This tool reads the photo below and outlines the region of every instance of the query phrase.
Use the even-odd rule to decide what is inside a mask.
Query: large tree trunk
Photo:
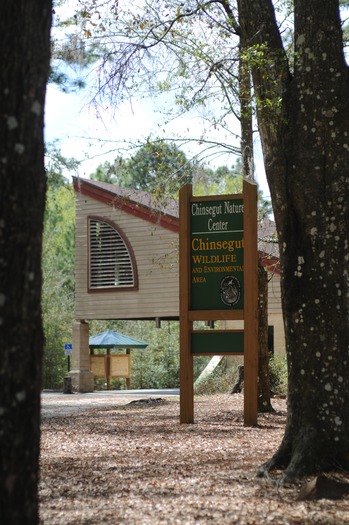
[[[288,415],[285,435],[279,450],[260,472],[275,468],[285,468],[286,479],[293,479],[311,472],[341,467],[347,468],[349,464],[349,292],[348,272],[349,252],[349,191],[348,176],[349,154],[349,88],[348,69],[343,56],[338,0],[299,0],[295,2],[295,68],[293,76],[289,72],[271,2],[267,0],[239,0],[241,28],[251,45],[263,45],[266,60],[253,66],[253,79],[259,107],[258,118],[267,175],[271,192],[279,240],[282,275],[282,294],[289,376]]]
[[[43,338],[41,318],[41,246],[45,193],[45,180],[43,132],[45,90],[49,68],[51,11],[51,0],[3,0],[0,9],[1,44],[0,101],[1,130],[0,135],[0,354],[0,509],[1,523],[15,525],[38,524],[38,497],[37,493],[40,428],[40,399]]]

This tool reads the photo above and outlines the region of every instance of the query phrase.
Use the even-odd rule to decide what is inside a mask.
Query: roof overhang
[[[133,200],[126,195],[122,195],[108,189],[99,187],[91,181],[84,179],[73,177],[73,185],[75,192],[89,197],[115,208],[120,209],[139,218],[150,222],[177,233],[179,232],[179,219],[171,215],[162,212]]]

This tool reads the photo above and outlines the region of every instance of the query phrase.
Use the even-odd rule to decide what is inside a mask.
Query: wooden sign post
[[[181,423],[194,423],[193,378],[193,355],[244,355],[244,371],[245,375],[244,396],[244,424],[249,426],[257,424],[258,333],[258,284],[257,231],[257,192],[255,184],[244,181],[243,194],[202,197],[192,197],[192,185],[185,185],[180,192],[180,419]],[[221,320],[244,320],[244,330],[193,330],[193,321],[204,321]]]

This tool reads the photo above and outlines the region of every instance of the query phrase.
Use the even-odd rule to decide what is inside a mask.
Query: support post
[[[179,267],[180,279],[180,423],[194,423],[194,405],[193,398],[194,394],[193,377],[193,356],[191,352],[191,336],[193,324],[189,319],[188,313],[190,308],[190,262],[189,257],[190,235],[190,213],[189,204],[192,193],[192,185],[186,185],[180,189],[180,198],[179,202],[181,219],[179,236],[180,246],[180,263]]]
[[[73,324],[73,340],[72,363],[72,369],[69,374],[72,380],[72,390],[78,392],[93,392],[94,388],[94,376],[90,369],[89,340],[89,325],[84,321],[75,321]]]
[[[244,205],[244,312],[244,422],[245,426],[253,426],[257,424],[258,400],[258,263],[257,240],[257,185],[245,179],[243,185]]]

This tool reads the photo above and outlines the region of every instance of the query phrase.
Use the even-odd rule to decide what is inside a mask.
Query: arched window
[[[88,220],[89,238],[89,290],[110,289],[135,289],[137,286],[137,274],[135,262],[132,250],[126,237],[114,224],[107,220],[96,217],[90,217]]]

